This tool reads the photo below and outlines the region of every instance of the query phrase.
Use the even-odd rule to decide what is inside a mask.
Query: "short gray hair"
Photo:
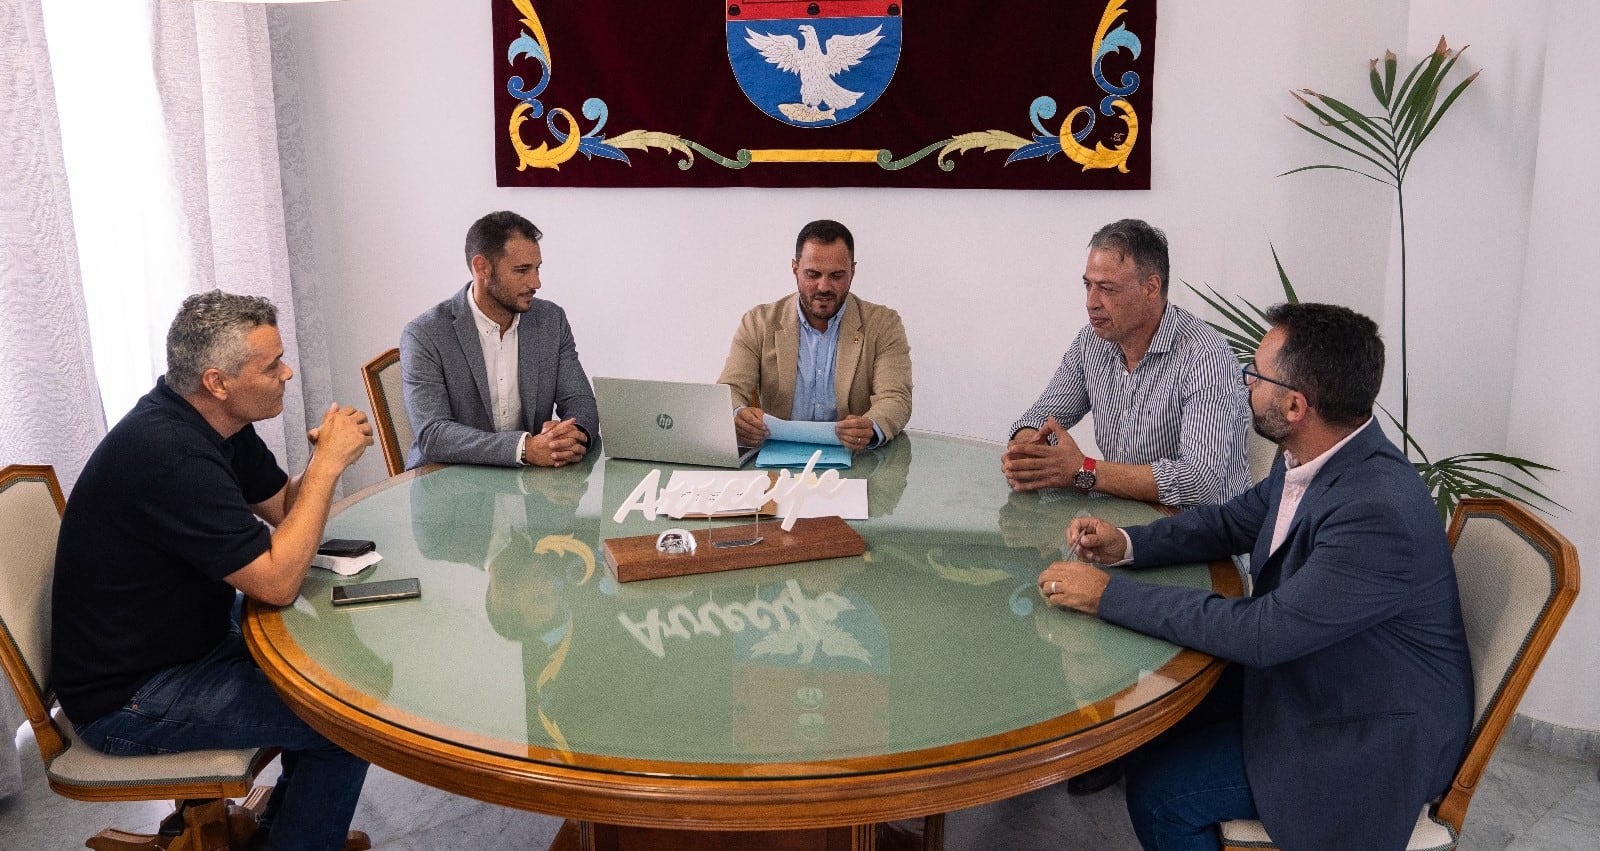
[[[206,369],[215,368],[230,376],[237,375],[251,355],[244,336],[258,326],[277,326],[276,308],[267,298],[226,293],[215,289],[187,297],[170,326],[167,336],[167,362],[166,383],[178,394],[187,396],[198,392],[201,385],[200,378]]]
[[[1162,298],[1167,298],[1170,267],[1167,239],[1164,232],[1142,220],[1134,219],[1124,219],[1103,226],[1092,238],[1089,244],[1090,249],[1115,251],[1123,256],[1132,258],[1137,272],[1143,278],[1153,275],[1160,277]]]

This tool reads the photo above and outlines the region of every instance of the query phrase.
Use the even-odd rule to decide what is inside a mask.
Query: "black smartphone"
[[[390,580],[336,586],[332,588],[331,604],[337,606],[420,597],[420,584],[418,578]]]
[[[362,555],[375,550],[375,544],[372,540],[354,539],[330,539],[323,542],[317,550],[318,554],[342,557],[350,557]]]

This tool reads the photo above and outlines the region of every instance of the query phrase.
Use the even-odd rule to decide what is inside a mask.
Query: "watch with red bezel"
[[[1096,459],[1085,456],[1082,467],[1073,475],[1074,487],[1081,491],[1086,492],[1092,491],[1097,483],[1096,469]]]

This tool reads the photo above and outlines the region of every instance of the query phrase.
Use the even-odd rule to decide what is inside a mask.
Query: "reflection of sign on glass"
[[[845,586],[838,591],[851,605],[827,623],[805,624],[760,636],[745,634],[735,638],[733,739],[742,752],[779,756],[807,753],[824,755],[838,748],[872,747],[887,742],[890,736],[888,674],[890,666],[887,631],[872,605]]]
[[[637,621],[624,611],[618,614],[619,623],[643,646],[658,658],[665,658],[665,638],[675,638],[687,641],[698,635],[719,636],[724,632],[739,633],[749,627],[770,634],[756,642],[751,655],[795,655],[804,663],[811,661],[819,650],[826,656],[846,656],[871,665],[871,656],[861,644],[834,624],[841,613],[856,608],[849,600],[835,592],[825,592],[813,598],[808,597],[795,580],[789,580],[777,598],[769,602],[758,597],[749,601],[724,604],[708,601],[695,610],[684,604],[675,605],[662,614],[660,607],[652,607]]]

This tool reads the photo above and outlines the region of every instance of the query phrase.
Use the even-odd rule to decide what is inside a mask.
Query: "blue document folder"
[[[850,451],[842,446],[772,440],[768,440],[763,445],[757,457],[756,465],[761,468],[804,468],[814,452],[820,450],[822,454],[814,468],[818,470],[833,469],[849,469],[853,463]]]

